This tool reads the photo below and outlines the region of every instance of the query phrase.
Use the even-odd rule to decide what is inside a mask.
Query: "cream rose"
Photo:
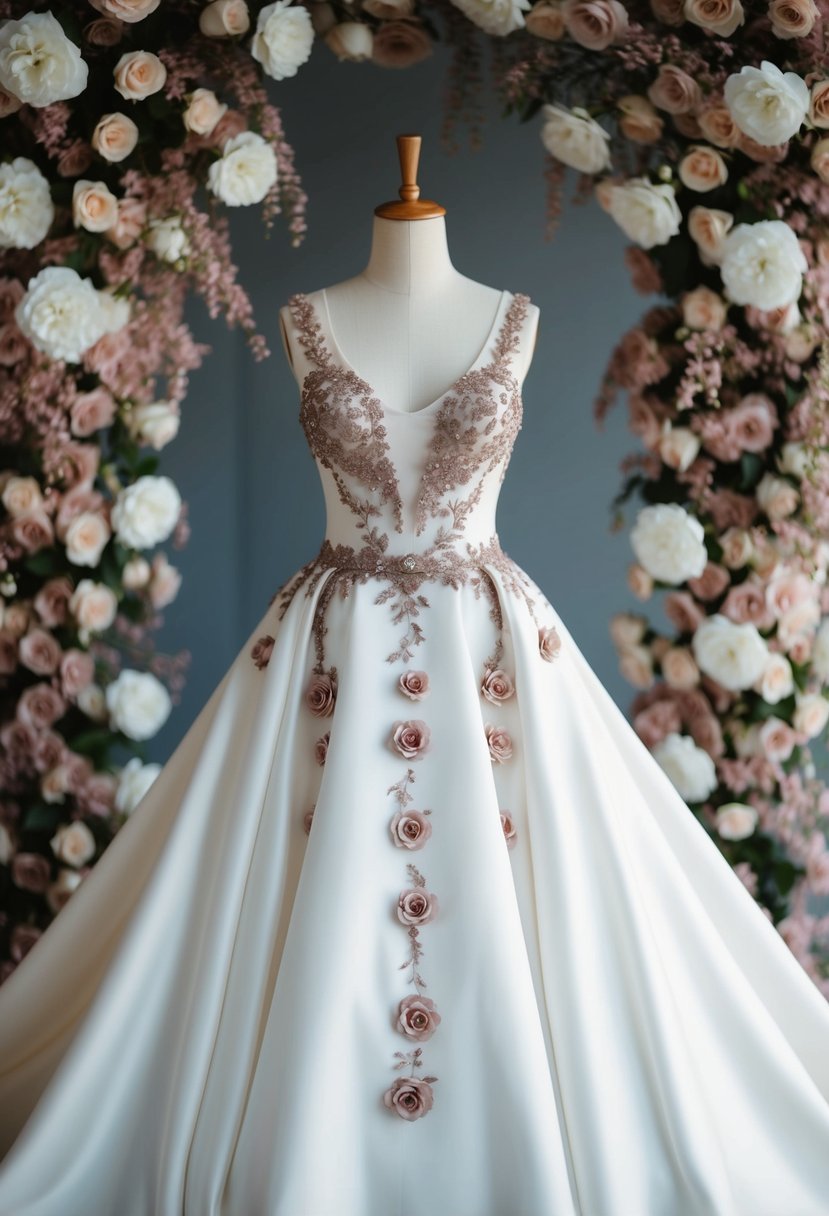
[[[37,479],[30,476],[26,477],[11,475],[5,481],[0,499],[10,515],[15,517],[39,510],[43,503],[42,493]]]
[[[351,21],[343,21],[335,24],[328,29],[323,37],[326,44],[338,59],[358,62],[371,58],[373,50],[373,32],[370,26],[363,22]]]
[[[188,103],[182,115],[185,128],[192,133],[204,136],[210,135],[226,112],[228,108],[226,104],[220,102],[212,90],[205,88],[198,88],[187,96]]]
[[[586,111],[578,107],[571,111],[558,105],[546,104],[542,107],[543,123],[541,129],[541,139],[547,151],[563,163],[583,173],[596,173],[610,166],[609,135]]]
[[[691,737],[671,731],[653,750],[653,755],[684,800],[689,803],[702,802],[717,788],[717,777],[714,762],[709,754],[695,744]]]
[[[87,825],[79,819],[69,824],[62,825],[51,839],[50,844],[55,855],[59,860],[76,867],[82,866],[92,858],[96,850],[95,837]]]
[[[765,720],[759,728],[758,735],[762,751],[766,758],[775,763],[782,763],[790,757],[796,743],[796,738],[794,732],[788,723],[777,717],[771,716]]]
[[[687,188],[699,192],[705,192],[718,188],[728,180],[728,169],[722,156],[716,149],[701,145],[692,145],[679,163],[678,172],[681,181]]]
[[[101,632],[113,623],[117,610],[117,599],[113,591],[107,586],[89,579],[81,579],[69,600],[69,607],[85,639],[91,632]]]
[[[309,11],[301,4],[294,4],[289,0],[277,0],[261,9],[258,17],[256,31],[251,44],[251,54],[262,66],[266,74],[276,80],[281,80],[295,75],[299,67],[308,60],[313,46],[314,32]]]
[[[0,165],[0,247],[31,249],[42,241],[47,234],[54,218],[54,210],[48,181],[32,161],[24,157],[18,157]]]
[[[613,186],[609,192],[608,212],[629,238],[645,249],[666,243],[679,232],[682,216],[672,187],[665,183],[653,184],[645,177],[633,177],[623,184]]]
[[[683,321],[692,330],[720,330],[725,323],[727,314],[727,304],[720,295],[708,287],[700,286],[684,294],[681,301]]]
[[[710,32],[728,38],[745,20],[745,13],[740,0],[685,0],[684,13],[687,20]]]
[[[730,840],[741,840],[751,835],[755,830],[758,820],[758,814],[755,808],[748,804],[737,802],[731,802],[721,805],[716,811],[716,827],[719,834],[722,838]]]
[[[563,7],[563,0],[536,0],[525,18],[525,24],[527,31],[535,36],[552,41],[557,41],[563,38],[565,31]]]
[[[208,187],[217,197],[230,206],[248,205],[261,202],[277,180],[277,164],[273,146],[260,135],[247,130],[226,141],[221,157],[211,165],[208,171]]]
[[[109,526],[105,518],[98,512],[86,511],[78,514],[68,526],[65,537],[66,553],[67,558],[73,565],[93,567],[97,566],[111,534]]]
[[[87,87],[88,69],[76,44],[67,38],[60,23],[50,11],[40,13],[30,12],[18,20],[7,20],[0,27],[0,86],[22,102],[39,108],[76,97]]]
[[[771,520],[780,520],[788,517],[796,511],[800,498],[798,491],[791,484],[788,480],[776,476],[770,472],[766,472],[758,484],[755,491],[758,503],[761,508]]]
[[[630,542],[639,563],[653,578],[670,585],[677,585],[692,577],[699,577],[705,568],[707,557],[702,524],[678,504],[655,504],[640,509],[630,536]]]
[[[761,678],[766,668],[769,654],[767,645],[754,624],[748,623],[736,624],[718,612],[702,621],[694,634],[692,642],[693,653],[700,670],[731,692],[750,688]]]
[[[661,458],[666,465],[679,471],[686,471],[696,458],[700,449],[700,440],[698,435],[689,428],[674,426],[666,419],[657,449]]]
[[[723,240],[720,268],[727,295],[737,304],[750,305],[766,310],[783,307],[799,299],[802,288],[802,275],[807,269],[807,262],[796,235],[789,225],[779,220],[769,220],[748,224],[739,224],[728,233]]]
[[[813,0],[769,0],[768,14],[772,24],[772,33],[781,40],[804,37],[811,33],[816,21],[820,16],[820,11]]]
[[[810,92],[802,78],[792,71],[784,73],[771,61],[763,60],[760,68],[744,65],[739,72],[729,75],[724,85],[724,100],[738,127],[746,135],[764,147],[782,144],[798,132],[809,110]]]
[[[169,477],[147,475],[138,478],[135,482],[120,491],[112,510],[112,525],[117,537],[126,547],[139,549],[148,548],[167,539],[177,524],[182,504],[178,489]]]
[[[92,232],[103,232],[113,226],[117,218],[117,201],[104,182],[80,179],[74,183],[72,206],[74,225]]]
[[[727,107],[723,104],[710,104],[696,116],[703,136],[711,143],[722,148],[731,148],[737,146],[741,138],[741,133]]]
[[[756,689],[768,704],[776,704],[793,693],[794,689],[794,681],[792,668],[788,659],[783,655],[777,652],[770,652],[761,679],[757,682]]]
[[[94,129],[91,142],[96,152],[109,162],[117,163],[129,156],[136,146],[139,134],[137,125],[127,116],[119,112],[104,114],[99,120]]]
[[[210,37],[229,37],[241,35],[249,30],[250,20],[248,7],[244,0],[215,0],[200,11],[199,26],[202,33]]]
[[[152,403],[140,404],[132,407],[126,415],[127,426],[130,434],[139,443],[148,445],[159,451],[177,435],[180,423],[180,417],[177,407],[166,401],[158,401]]]
[[[155,735],[167,719],[172,707],[170,696],[164,685],[151,673],[126,669],[121,671],[117,677],[106,689],[106,700],[112,728],[135,740],[145,740]]]
[[[818,737],[824,730],[829,720],[829,701],[820,694],[797,694],[795,701],[796,706],[793,718],[793,726],[796,731],[810,739]]]
[[[161,771],[161,765],[156,763],[143,764],[139,757],[133,757],[128,761],[119,774],[114,803],[115,809],[126,816],[132,814],[156,779]]]
[[[167,70],[163,62],[153,52],[139,51],[123,53],[114,68],[114,87],[121,96],[128,100],[139,101],[160,91],[166,82]]]
[[[98,292],[89,279],[80,277],[77,272],[68,267],[48,266],[29,281],[27,290],[15,309],[15,318],[21,330],[37,348],[51,358],[76,363],[80,362],[86,350],[97,342],[107,331],[107,322]]]
[[[504,36],[524,26],[523,12],[531,7],[529,0],[452,0],[453,4],[473,22],[487,33],[497,36]]]

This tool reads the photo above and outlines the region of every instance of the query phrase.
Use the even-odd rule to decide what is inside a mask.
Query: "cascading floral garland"
[[[186,507],[156,455],[176,434],[188,375],[205,354],[181,320],[190,293],[245,330],[256,358],[268,354],[234,267],[223,206],[260,205],[266,227],[281,213],[295,244],[303,238],[305,197],[266,81],[293,77],[319,39],[340,59],[404,68],[425,58],[442,38],[452,46],[442,140],[452,150],[458,122],[480,143],[484,47],[491,51],[492,87],[508,113],[540,121],[549,191],[548,235],[557,227],[567,166],[579,172],[577,199],[596,197],[633,243],[626,256],[637,288],[666,295],[616,347],[596,406],[600,418],[621,390],[628,395],[631,424],[647,450],[627,459],[620,505],[636,492],[645,500],[632,533],[631,591],[642,601],[664,587],[670,636],[636,613],[618,613],[612,625],[624,672],[638,688],[633,723],[821,990],[829,997],[829,919],[811,911],[809,896],[829,893],[828,796],[808,752],[829,718],[829,546],[821,535],[829,517],[827,301],[829,294],[829,81],[822,6],[810,0],[636,0],[356,0],[352,3],[220,0],[73,0],[40,12],[6,0],[0,6],[0,245],[6,253],[0,295],[0,895],[0,982],[10,973],[99,857],[159,771],[142,760],[142,743],[159,729],[181,684],[185,657],[154,654],[148,637],[178,589],[179,574],[156,545],[187,541]],[[125,747],[136,754],[119,768],[113,756]]]

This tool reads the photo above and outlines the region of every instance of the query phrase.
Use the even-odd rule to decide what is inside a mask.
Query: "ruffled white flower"
[[[148,246],[159,259],[171,264],[175,264],[190,252],[190,242],[186,232],[177,216],[173,216],[161,219],[151,219],[145,239]]]
[[[299,66],[308,60],[313,46],[314,30],[310,14],[307,8],[300,4],[294,4],[289,0],[276,0],[260,11],[250,53],[262,66],[266,74],[277,80],[295,76]]]
[[[180,422],[179,411],[166,401],[149,402],[133,406],[126,415],[126,422],[130,435],[140,443],[148,445],[159,451],[170,442],[178,433]]]
[[[20,101],[35,107],[43,107],[78,96],[87,85],[88,68],[75,43],[68,39],[58,21],[50,11],[40,13],[30,12],[18,20],[8,20],[0,28],[0,85]]]
[[[555,104],[545,104],[542,109],[544,120],[540,133],[543,144],[549,152],[561,162],[581,172],[596,173],[611,167],[611,160],[609,148],[610,134],[580,106],[570,110]]]
[[[112,525],[116,536],[126,547],[140,549],[149,548],[166,539],[176,526],[181,510],[181,498],[175,483],[167,476],[144,475],[120,491],[112,510]]]
[[[765,672],[769,657],[767,644],[754,624],[747,622],[738,624],[721,614],[714,614],[703,621],[696,630],[691,644],[699,668],[725,688],[732,691],[748,689],[757,683]]]
[[[765,220],[750,224],[738,224],[723,238],[720,268],[723,284],[730,299],[737,304],[752,305],[763,310],[783,308],[799,299],[802,288],[802,276],[807,268],[807,262],[796,235],[790,226],[781,220]]]
[[[209,167],[208,174],[208,187],[222,201],[231,206],[248,205],[261,202],[277,180],[277,164],[273,147],[260,134],[245,131],[230,139],[224,145],[222,156]]]
[[[60,359],[75,363],[80,362],[84,353],[108,331],[112,315],[102,306],[101,295],[89,279],[80,277],[76,271],[67,267],[46,267],[30,280],[26,292],[15,309],[15,317],[21,330],[37,348],[53,359]]]
[[[151,673],[125,669],[120,672],[118,676],[106,689],[106,698],[111,727],[136,740],[145,740],[155,735],[167,719],[172,707],[171,698],[165,686]]]
[[[608,211],[614,220],[630,239],[646,249],[666,243],[679,232],[682,216],[673,187],[666,183],[652,183],[645,177],[633,177],[623,184],[612,186],[609,191]]]
[[[720,806],[716,813],[716,826],[718,833],[723,839],[734,840],[740,840],[746,838],[754,833],[759,818],[757,810],[749,804],[737,802],[729,802]]]
[[[525,25],[523,12],[529,10],[532,6],[529,0],[452,0],[453,4],[473,22],[487,33],[498,36],[504,36]]]
[[[121,813],[127,815],[132,813],[154,782],[161,770],[161,765],[156,763],[143,764],[139,757],[132,757],[120,771],[115,798],[115,808]]]
[[[713,792],[718,782],[714,763],[710,755],[695,744],[694,740],[689,736],[671,732],[653,749],[653,755],[668,776],[682,798],[689,803],[700,803]]]
[[[704,530],[700,522],[678,504],[656,504],[640,509],[630,537],[632,547],[639,563],[651,577],[667,584],[675,585],[702,574],[707,562],[707,553],[704,541]]]
[[[54,210],[48,181],[32,161],[24,157],[17,157],[12,161],[0,165],[0,247],[10,247],[31,249],[46,237],[54,217]]]
[[[794,72],[784,72],[771,61],[763,60],[760,68],[747,65],[727,78],[724,87],[724,100],[733,119],[742,132],[764,146],[780,145],[798,132],[809,110],[810,90],[802,78]]]

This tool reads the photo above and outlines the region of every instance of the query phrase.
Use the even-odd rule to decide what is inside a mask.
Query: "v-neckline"
[[[402,417],[417,417],[430,414],[448,397],[454,392],[466,377],[483,366],[488,366],[483,361],[487,355],[494,340],[499,335],[503,320],[504,303],[509,293],[507,289],[501,290],[494,317],[484,342],[472,364],[460,375],[437,397],[426,405],[416,410],[399,410],[389,405],[377,396],[375,389],[353,366],[344,355],[337,339],[331,320],[325,288],[321,288],[320,292],[323,304],[325,333],[323,337],[323,345],[329,358],[354,376],[366,390],[376,398],[384,415],[390,415]],[[306,294],[305,299],[316,312],[314,303]]]

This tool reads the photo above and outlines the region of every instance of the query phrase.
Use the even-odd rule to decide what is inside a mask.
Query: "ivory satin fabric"
[[[272,602],[152,787],[84,883],[0,992],[0,1216],[825,1216],[829,1216],[829,1007],[603,688],[557,611],[525,571],[538,622],[497,563],[488,564],[503,619],[501,667],[515,680],[515,696],[496,707],[480,696],[480,674],[496,633],[487,599],[470,584],[424,583],[423,639],[409,665],[386,661],[401,634],[372,577],[328,603],[326,649],[338,675],[336,709],[329,719],[309,714],[304,696],[314,659],[314,613],[334,569],[324,572],[309,596],[299,587],[281,618]],[[390,1015],[405,989],[406,931],[393,912],[411,860],[440,899],[439,915],[421,928],[422,975],[442,1014],[436,1032],[422,1045],[435,1103],[423,1117],[407,1122],[383,1105],[396,1051],[407,1048]],[[389,836],[390,788],[407,765],[387,744],[391,725],[402,718],[423,718],[432,730],[429,751],[413,762],[415,806],[431,809],[432,835],[421,850],[397,849]],[[401,484],[416,485],[435,422],[387,412],[387,442]],[[501,466],[493,467],[464,535],[476,541],[492,532]],[[328,511],[327,535],[364,542],[320,464]],[[430,674],[429,697],[408,704],[395,683],[407,666]],[[512,759],[493,764],[483,727],[494,720],[513,736]],[[426,551],[436,532],[399,538],[381,513],[398,553]],[[539,654],[538,623],[559,632],[562,651],[551,663]],[[259,671],[250,649],[266,633],[276,638],[268,665]],[[509,809],[516,845],[508,849],[498,812]],[[315,741],[331,729],[324,766],[314,759]],[[306,835],[302,817],[314,802],[314,823]]]

